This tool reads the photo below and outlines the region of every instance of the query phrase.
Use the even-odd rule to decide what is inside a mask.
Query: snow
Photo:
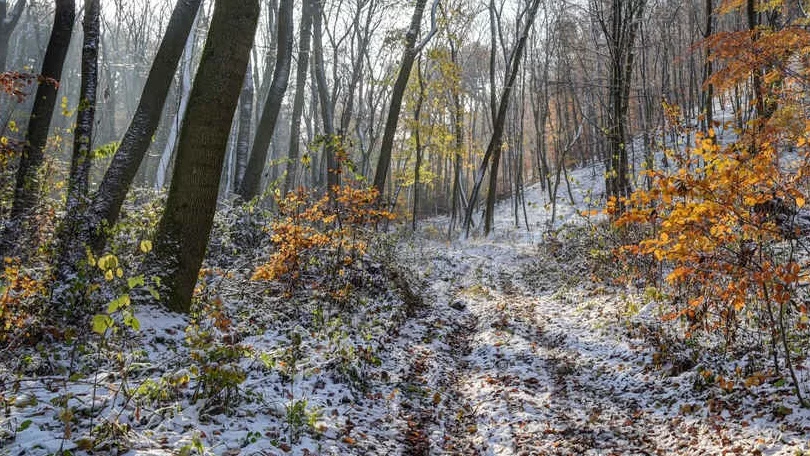
[[[101,447],[93,454],[168,455],[190,450],[199,442],[206,455],[309,455],[478,454],[482,455],[793,454],[810,450],[810,412],[797,404],[788,383],[766,381],[760,386],[744,387],[734,371],[745,366],[743,358],[711,358],[668,336],[678,332],[677,322],[664,324],[659,318],[666,305],[635,289],[606,286],[593,281],[587,241],[601,217],[587,214],[604,193],[601,167],[570,170],[575,205],[570,205],[564,184],[560,186],[554,235],[547,234],[551,208],[539,185],[526,190],[530,231],[515,225],[510,199],[497,205],[495,233],[488,238],[442,239],[449,221],[442,217],[422,222],[417,235],[402,235],[393,256],[412,288],[425,300],[422,306],[407,305],[395,289],[369,285],[347,309],[323,304],[313,299],[292,299],[267,292],[266,284],[249,282],[240,273],[210,286],[210,297],[218,296],[233,322],[233,331],[250,353],[237,362],[248,376],[239,388],[239,401],[220,405],[192,399],[198,385],[186,340],[189,318],[146,307],[136,312],[142,329],[122,340],[125,372],[107,352],[65,347],[57,360],[54,352],[30,352],[26,370],[5,359],[0,366],[0,396],[8,405],[0,416],[0,455],[51,454],[63,448],[82,455],[81,442],[103,420],[118,422],[127,447]],[[189,385],[178,387],[175,398],[158,403],[138,403],[121,392],[123,371],[130,390],[160,377],[189,375]],[[712,362],[737,383],[729,392],[701,381],[701,363]],[[81,417],[68,434],[60,417],[66,409]],[[83,368],[81,377],[65,378],[72,359]],[[799,372],[807,380],[809,368]]]

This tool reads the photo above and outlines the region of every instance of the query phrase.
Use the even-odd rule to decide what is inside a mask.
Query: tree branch
[[[437,33],[437,29],[436,12],[439,4],[439,0],[434,0],[431,9],[431,30],[425,37],[414,49],[414,53],[417,54],[421,52],[421,51],[435,34]]]

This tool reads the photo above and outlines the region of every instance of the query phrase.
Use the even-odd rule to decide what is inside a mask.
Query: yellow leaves
[[[152,250],[153,246],[151,241],[149,240],[142,240],[139,245],[139,248],[141,252],[145,254],[148,253]]]

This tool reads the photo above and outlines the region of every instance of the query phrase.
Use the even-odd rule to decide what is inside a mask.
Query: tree
[[[45,79],[38,85],[29,122],[25,141],[16,176],[13,200],[9,223],[4,227],[3,238],[0,244],[0,254],[5,255],[16,246],[23,229],[23,222],[27,220],[32,213],[36,203],[39,187],[39,173],[44,160],[44,150],[56,101],[58,85],[52,81],[61,82],[63,67],[69,46],[75,18],[75,0],[57,0],[53,26],[42,65],[41,76]]]
[[[329,93],[325,75],[322,39],[322,0],[312,0],[314,70],[321,110],[321,118],[323,123],[325,140],[324,149],[326,156],[327,168],[326,172],[327,178],[327,189],[330,194],[334,191],[334,187],[340,184],[340,165],[336,156],[336,141],[340,140],[335,135],[333,101]]]
[[[144,87],[138,107],[111,163],[106,172],[92,203],[91,213],[85,220],[86,241],[97,251],[103,248],[106,236],[103,228],[112,226],[117,219],[126,194],[136,175],[156,131],[172,80],[202,0],[177,0],[176,4]]]
[[[312,17],[312,6],[309,0],[302,1],[301,23],[299,34],[299,46],[296,79],[296,90],[293,103],[291,123],[290,140],[288,154],[287,172],[282,192],[285,194],[294,189],[297,182],[297,172],[299,159],[301,118],[303,113],[306,79],[309,67],[309,59]]]
[[[261,178],[267,158],[267,153],[275,128],[281,108],[282,101],[287,88],[291,66],[291,59],[293,43],[293,0],[281,0],[279,5],[277,27],[277,47],[276,60],[272,80],[257,128],[247,167],[237,191],[244,201],[251,200],[261,192]]]
[[[100,36],[100,0],[86,0],[83,22],[83,41],[81,61],[81,85],[74,137],[74,142],[69,175],[65,218],[60,226],[55,286],[52,296],[52,302],[62,306],[62,310],[70,310],[69,306],[76,298],[74,291],[83,284],[79,283],[76,271],[85,254],[80,242],[80,235],[82,214],[87,210],[87,198],[90,173],[93,129],[95,117],[98,82],[98,56]]]
[[[604,128],[608,141],[608,156],[606,162],[606,196],[620,198],[629,196],[631,188],[627,149],[627,115],[629,107],[629,94],[635,54],[634,47],[646,0],[593,0],[592,5],[597,21],[606,40],[609,53],[608,69],[609,73],[608,100],[608,111]]]
[[[465,236],[469,235],[472,222],[472,215],[487,167],[490,166],[490,184],[485,215],[484,235],[488,235],[492,229],[494,217],[494,209],[499,161],[506,118],[510,98],[520,65],[529,31],[532,26],[540,4],[540,0],[532,0],[527,9],[522,31],[515,48],[512,52],[508,61],[508,70],[506,78],[506,83],[502,91],[493,122],[493,132],[483,158],[475,176],[474,184],[467,207],[464,224]]]
[[[374,178],[373,185],[382,196],[391,160],[394,138],[397,128],[403,98],[413,64],[416,57],[436,32],[436,11],[439,0],[434,0],[431,12],[431,31],[418,45],[416,41],[420,33],[422,18],[426,4],[426,0],[417,0],[408,30],[405,36],[405,46],[398,74],[392,90],[390,103],[377,165]]]
[[[4,71],[6,68],[8,49],[11,34],[15,28],[24,10],[26,4],[26,0],[18,0],[10,12],[7,9],[7,0],[0,0],[0,71]]]
[[[189,312],[193,291],[204,256],[216,206],[222,167],[230,129],[243,82],[260,10],[258,0],[217,0],[208,35],[190,97],[180,136],[175,165],[164,214],[157,229],[155,247],[145,266],[147,270],[161,276],[162,298],[169,309],[180,312]]]
[[[237,139],[236,140],[234,173],[233,177],[234,187],[239,188],[247,167],[250,141],[251,125],[253,117],[254,87],[253,77],[250,62],[247,69],[239,102],[239,113]]]

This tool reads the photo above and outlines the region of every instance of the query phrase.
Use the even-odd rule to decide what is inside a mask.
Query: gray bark
[[[303,112],[306,86],[306,79],[309,67],[310,40],[312,20],[311,4],[309,0],[303,0],[299,42],[299,47],[296,78],[296,90],[293,103],[290,137],[290,143],[288,153],[287,174],[284,181],[283,194],[293,190],[298,182],[298,167],[300,144],[300,125]]]
[[[242,91],[239,102],[239,112],[238,129],[236,142],[234,170],[233,171],[234,187],[239,188],[247,167],[251,133],[254,93],[254,85],[250,62],[245,75]]]
[[[8,50],[11,34],[15,28],[25,8],[26,0],[18,0],[10,12],[7,9],[7,0],[0,0],[0,71],[5,71],[6,69]]]

